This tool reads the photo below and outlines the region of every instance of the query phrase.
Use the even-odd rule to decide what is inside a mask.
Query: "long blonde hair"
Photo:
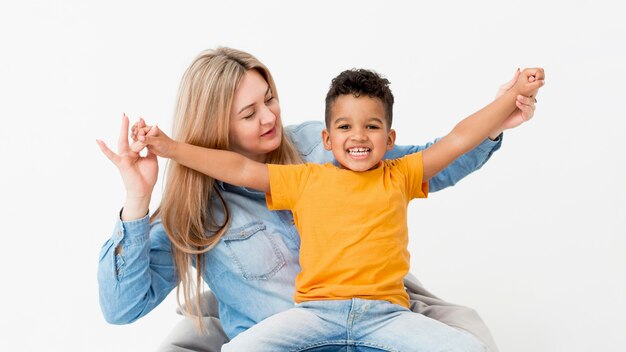
[[[195,316],[198,328],[204,330],[201,315],[202,302],[200,300],[203,285],[204,255],[218,244],[226,230],[230,219],[228,207],[216,184],[214,179],[170,160],[168,166],[165,187],[160,206],[152,216],[151,221],[160,218],[164,228],[172,244],[172,252],[178,275],[177,299],[180,307],[181,287],[185,306],[183,312],[189,316]],[[274,81],[269,71],[260,61],[250,54],[230,48],[221,47],[214,50],[206,50],[197,57],[183,75],[179,89],[173,128],[173,139],[202,147],[222,149],[229,149],[229,119],[234,93],[247,70],[256,70],[267,81],[274,97],[278,98]],[[289,164],[302,162],[297,150],[283,132],[280,146],[267,155],[267,163]],[[218,220],[212,207],[217,202],[222,209],[223,218]],[[196,267],[195,279],[192,268],[194,263]]]

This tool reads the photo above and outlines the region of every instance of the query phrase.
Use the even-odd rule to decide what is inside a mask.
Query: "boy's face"
[[[326,150],[331,150],[335,158],[343,168],[355,171],[366,171],[377,167],[386,152],[393,148],[395,140],[395,131],[390,129],[386,122],[384,108],[380,99],[366,96],[340,95],[331,106],[330,115],[330,123],[327,129],[323,129],[322,138]]]

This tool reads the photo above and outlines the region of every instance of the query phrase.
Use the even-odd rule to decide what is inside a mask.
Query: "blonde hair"
[[[204,255],[219,243],[228,226],[230,218],[228,207],[213,178],[171,161],[168,163],[166,183],[160,206],[152,216],[151,221],[160,218],[164,228],[172,244],[172,253],[178,276],[177,299],[180,307],[181,287],[185,306],[182,310],[187,316],[195,316],[199,331],[204,328],[201,316],[202,302],[200,301],[203,285]],[[246,71],[255,69],[267,81],[274,97],[278,98],[274,81],[269,71],[260,61],[250,54],[230,48],[221,47],[214,50],[206,50],[197,57],[183,75],[179,89],[173,129],[173,139],[202,147],[222,149],[229,149],[229,121],[231,106],[235,92]],[[283,133],[280,146],[268,154],[266,162],[278,164],[290,164],[303,162],[293,144]],[[217,220],[212,206],[217,202],[222,209],[223,219]],[[194,278],[192,264],[196,264],[196,273]],[[192,302],[192,290],[195,297]]]

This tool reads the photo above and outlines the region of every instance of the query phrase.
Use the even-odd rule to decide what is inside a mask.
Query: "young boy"
[[[485,349],[473,336],[408,310],[409,300],[402,281],[409,269],[407,206],[410,199],[427,197],[429,179],[457,158],[483,141],[515,108],[515,99],[518,94],[526,95],[543,85],[544,74],[542,69],[525,69],[513,88],[484,108],[460,122],[450,133],[426,150],[394,160],[382,161],[384,154],[394,146],[396,132],[391,129],[393,97],[387,80],[368,70],[351,70],[343,72],[333,80],[326,99],[326,129],[321,133],[325,149],[331,150],[338,164],[269,165],[253,161],[233,152],[207,149],[174,141],[155,128],[138,138],[154,153],[228,183],[260,190],[266,193],[267,206],[273,210],[291,209],[301,237],[300,260],[302,270],[296,280],[295,307],[270,317],[239,335],[224,347],[222,351],[298,351],[331,346],[358,346],[368,350],[401,351],[481,351]]]

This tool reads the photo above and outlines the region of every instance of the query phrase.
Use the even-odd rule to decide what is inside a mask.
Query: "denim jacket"
[[[231,220],[226,233],[215,247],[205,255],[205,268],[204,279],[219,301],[219,316],[225,333],[231,339],[260,321],[274,314],[293,307],[294,282],[299,270],[299,252],[300,240],[290,211],[268,211],[263,193],[219,182],[219,188],[230,210]],[[171,253],[172,246],[160,221],[149,223],[149,216],[131,221],[116,221],[112,237],[101,248],[98,275],[100,303],[105,319],[112,324],[128,324],[144,316],[159,304],[178,284],[177,274]],[[430,193],[453,185],[468,174],[480,168],[501,145],[501,137],[496,141],[486,140],[472,151],[464,155],[430,180]],[[331,152],[325,150],[321,141],[321,131],[325,126],[320,122],[306,122],[299,125],[286,127],[285,131],[294,143],[305,161],[319,163],[335,162]],[[423,146],[397,146],[386,154],[384,158],[393,159],[427,148],[430,144]],[[120,243],[123,249],[120,255],[115,255],[115,249]]]

